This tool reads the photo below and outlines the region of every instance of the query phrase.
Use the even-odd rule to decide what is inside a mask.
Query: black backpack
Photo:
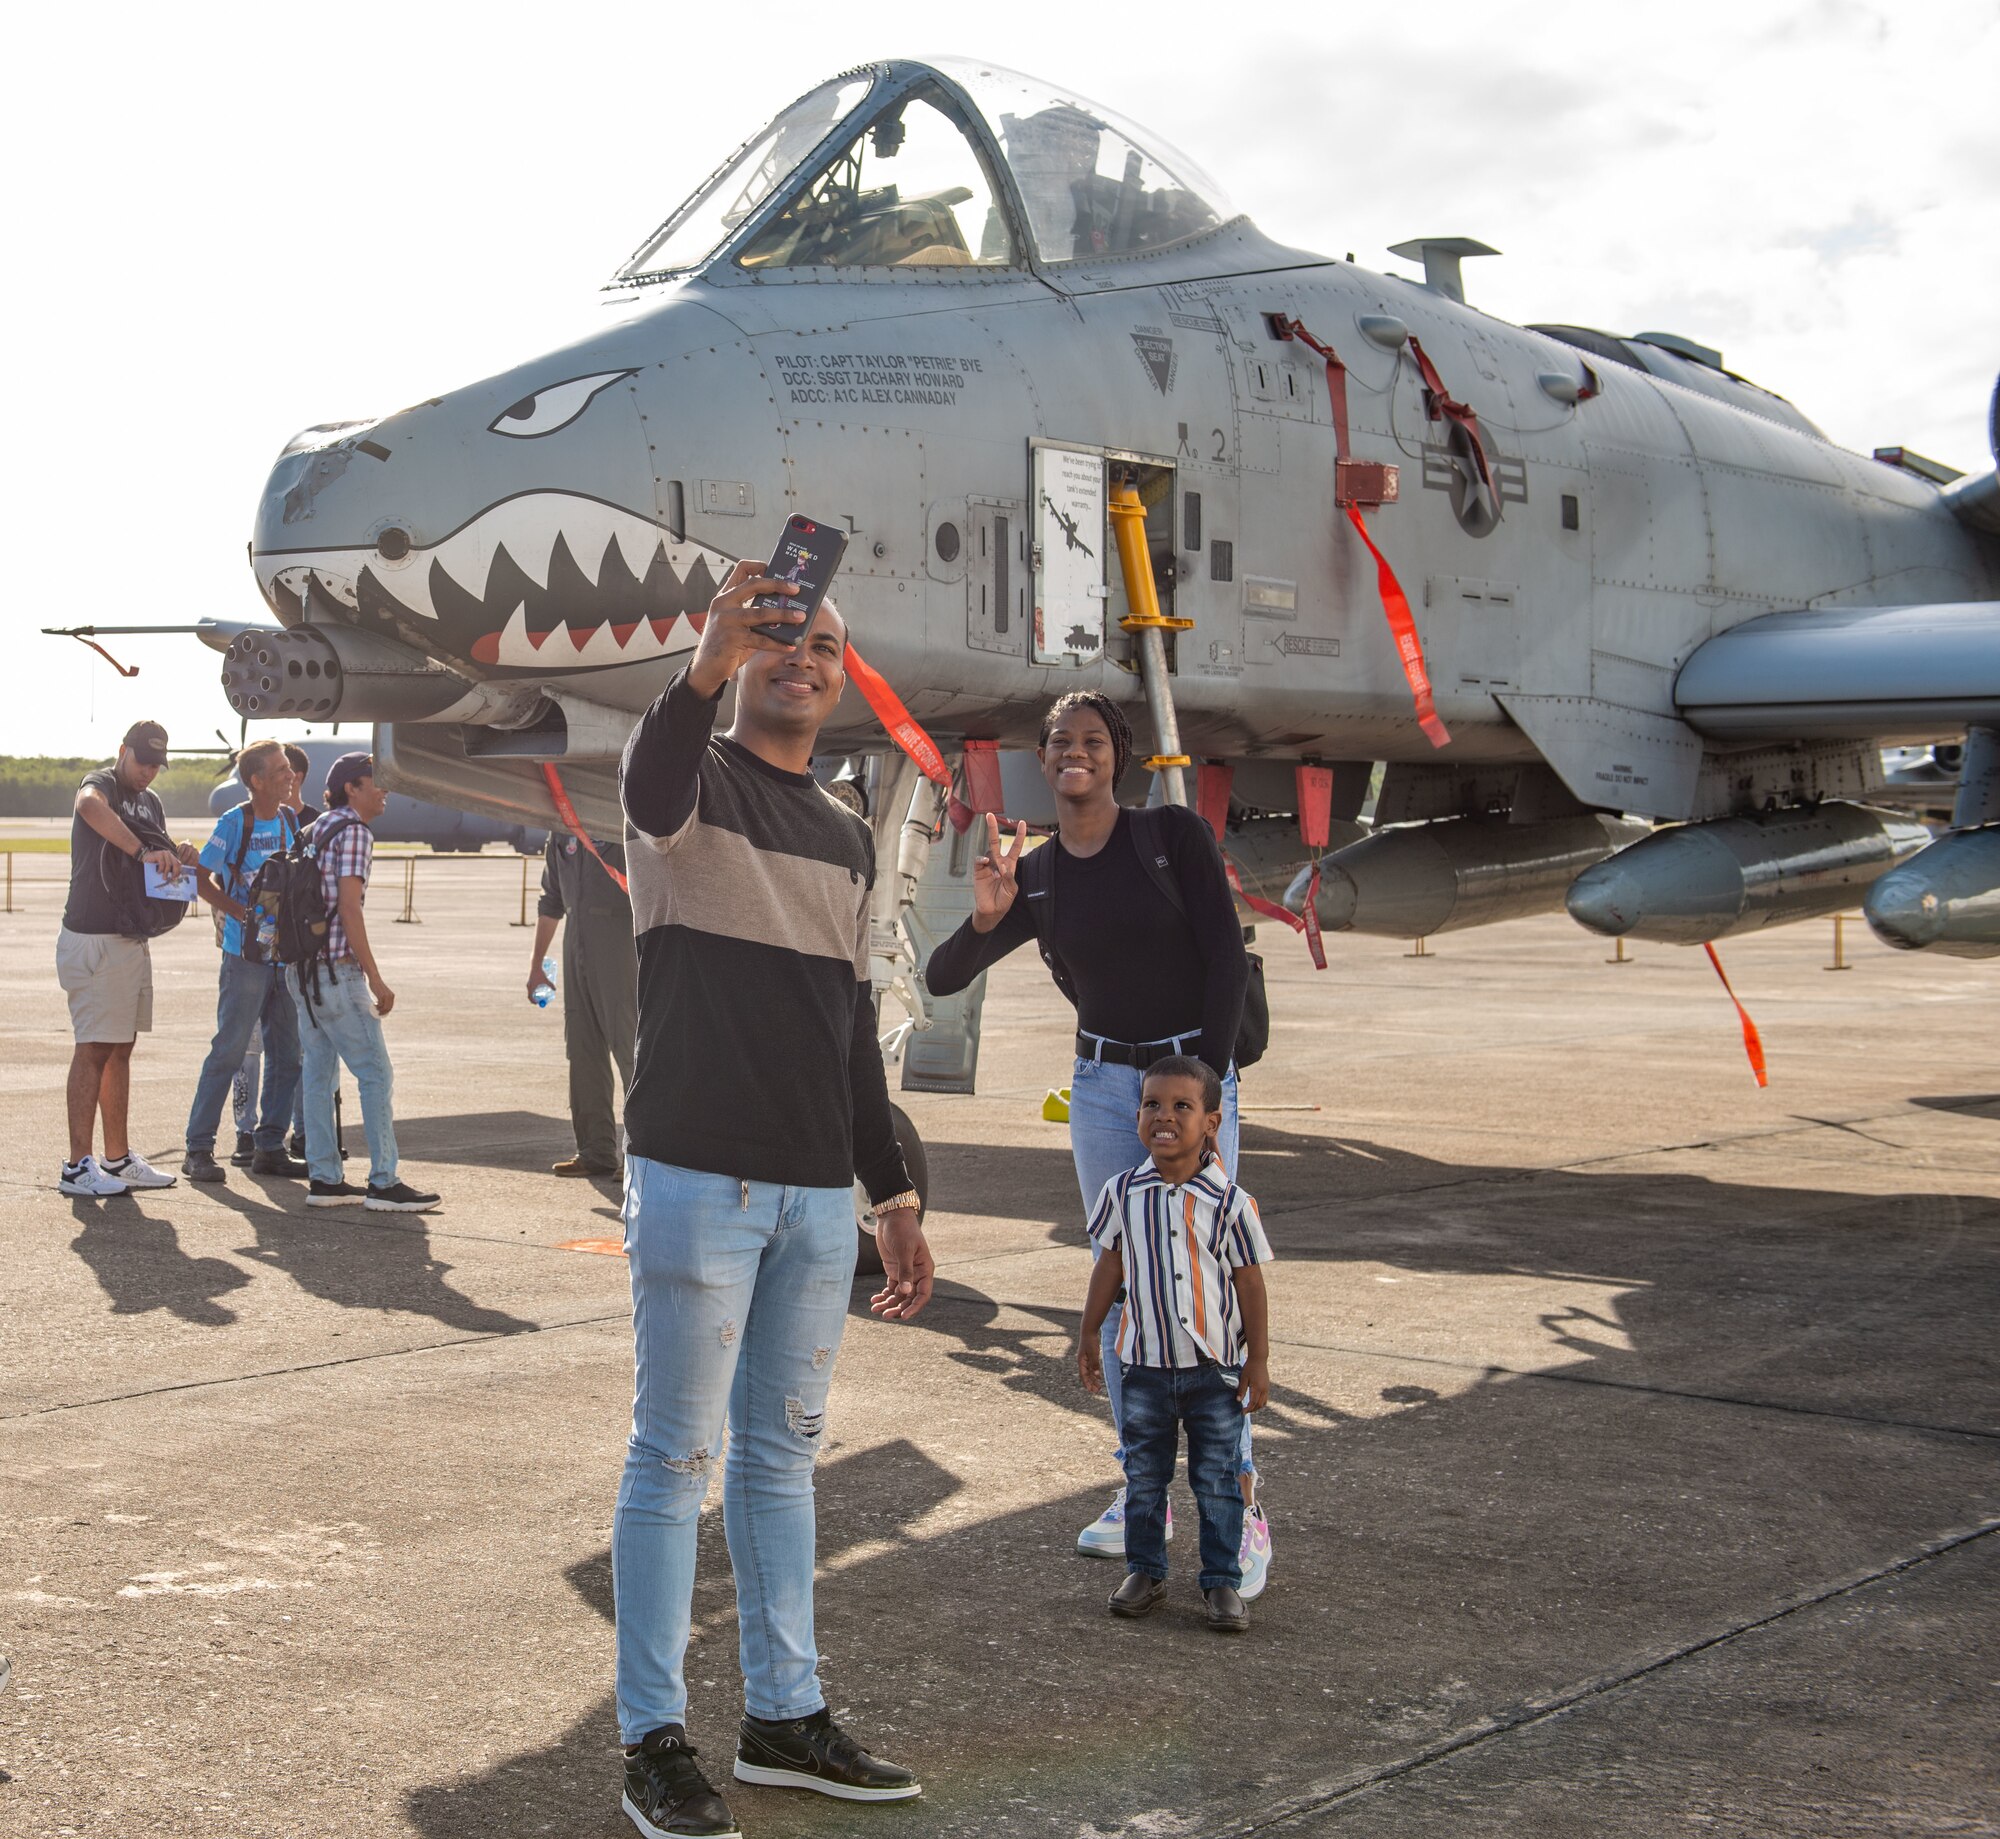
[[[238,844],[221,891],[230,898],[238,898],[234,891],[238,885],[256,825],[255,817],[248,800],[223,815],[243,812]],[[240,899],[252,911],[241,927],[241,956],[248,962],[259,963],[270,961],[259,942],[254,919],[262,873],[262,866]],[[288,809],[280,806],[281,836],[289,829],[292,848],[301,840],[297,821]],[[221,943],[221,913],[218,908],[217,943]]]
[[[127,857],[107,844],[100,852],[99,873],[118,919],[117,931],[120,936],[147,939],[162,936],[187,917],[191,902],[151,896],[145,892],[145,864]],[[125,821],[145,850],[165,849],[171,852],[177,848],[169,835],[147,819],[127,816]]]
[[[305,835],[295,832],[290,846],[265,859],[251,885],[247,904],[269,916],[275,922],[275,941],[266,958],[293,968],[309,1013],[319,997],[319,968],[327,963],[331,916],[325,902],[320,853],[331,836],[344,825],[324,819]]]
[[[1027,899],[1037,938],[1039,952],[1059,990],[1075,1005],[1077,997],[1068,972],[1054,952],[1055,850],[1060,845],[1053,839],[1025,857],[1017,876],[1018,897]],[[1163,807],[1130,808],[1129,828],[1133,846],[1150,879],[1185,919],[1187,906],[1169,856]],[[1269,1044],[1270,1020],[1261,955],[1246,951],[1249,976],[1233,1059],[1239,1072],[1262,1058]],[[1213,839],[1204,821],[1203,835]]]

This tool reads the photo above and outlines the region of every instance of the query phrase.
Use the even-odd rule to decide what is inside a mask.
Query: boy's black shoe
[[[302,1159],[307,1155],[303,1131],[294,1130],[287,1138],[285,1147],[292,1156]],[[239,1137],[239,1149],[246,1139]]]
[[[1217,1585],[1205,1591],[1207,1621],[1209,1628],[1218,1632],[1246,1632],[1250,1623],[1247,1608],[1237,1589],[1226,1585]]]
[[[239,1131],[236,1135],[235,1149],[230,1159],[231,1165],[239,1167],[248,1167],[255,1153],[254,1137],[251,1133]]]
[[[437,1194],[418,1191],[400,1180],[386,1187],[379,1187],[372,1182],[367,1186],[365,1204],[369,1210],[415,1213],[430,1211],[438,1205],[441,1197]]]
[[[740,1839],[740,1832],[726,1805],[697,1765],[695,1749],[686,1742],[684,1726],[666,1725],[650,1733],[639,1746],[625,1749],[622,1808],[638,1830],[652,1839]]]
[[[323,1182],[313,1178],[310,1182],[306,1203],[310,1207],[337,1207],[363,1202],[366,1197],[363,1189],[343,1181]]]
[[[226,1179],[225,1171],[210,1153],[190,1150],[184,1155],[183,1174],[191,1182],[205,1184],[223,1183]]]
[[[770,1722],[746,1716],[741,1721],[739,1748],[734,1767],[736,1779],[755,1784],[808,1789],[837,1798],[859,1801],[893,1801],[918,1797],[922,1789],[911,1771],[873,1757],[835,1723],[824,1707],[804,1718]]]
[[[256,1175],[277,1176],[293,1179],[305,1179],[308,1175],[308,1164],[294,1159],[282,1149],[254,1152],[250,1165],[251,1172]]]
[[[1109,1599],[1108,1608],[1112,1614],[1126,1618],[1140,1618],[1152,1612],[1167,1593],[1166,1582],[1137,1571],[1129,1571]]]

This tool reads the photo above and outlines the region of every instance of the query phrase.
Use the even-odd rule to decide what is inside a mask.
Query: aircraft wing
[[[1847,738],[1889,741],[1947,736],[1972,726],[2000,724],[2000,600],[1887,607],[1843,607],[1780,612],[1753,618],[1706,641],[1686,660],[1675,683],[1674,699],[1685,722],[1705,736],[1743,741]]]

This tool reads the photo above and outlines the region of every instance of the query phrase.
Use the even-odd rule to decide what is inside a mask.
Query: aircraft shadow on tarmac
[[[1097,1484],[1013,1511],[911,1532],[962,1484],[938,1459],[906,1440],[829,1458],[819,1473],[819,1634],[833,1703],[885,1751],[927,1766],[926,1833],[1202,1832],[1337,1775],[1392,1767],[1449,1733],[1531,1697],[1640,1664],[1863,1564],[1891,1561],[1966,1512],[1990,1478],[1995,1388],[1989,1324],[2000,1283],[2000,1202],[1944,1189],[1874,1194],[1734,1182],[1643,1166],[1594,1172],[1457,1166],[1371,1143],[1247,1129],[1242,1178],[1261,1197],[1275,1249],[1276,1392],[1263,1446],[1281,1557],[1249,1643],[1215,1643],[1193,1608],[1191,1518],[1173,1554],[1176,1595],[1138,1631],[1102,1613],[1116,1569],[1074,1555],[1075,1533],[1104,1503]],[[430,1839],[509,1833],[618,1831],[615,1714],[608,1688],[559,1736],[470,1775],[446,1770],[405,1798],[406,1815]],[[1340,1332],[1373,1327],[1374,1274],[1315,1282],[1321,1325],[1302,1328],[1281,1287],[1288,1262],[1518,1281],[1540,1342],[1517,1367],[1399,1349],[1391,1322],[1370,1346],[1339,1346]],[[1094,1414],[1070,1366],[1079,1303],[1006,1303],[949,1282],[917,1324],[1010,1389]],[[933,1144],[934,1189],[1043,1223],[1050,1243],[1077,1243],[1077,1200],[1066,1147],[1013,1151]],[[690,1733],[726,1782],[739,1691],[729,1570],[713,1503],[702,1523]],[[863,1831],[881,1812],[731,1785],[736,1810],[771,1838]],[[600,1617],[611,1614],[608,1553],[570,1566],[567,1581]],[[1355,1405],[1346,1411],[1304,1389],[1313,1364]],[[1881,1154],[1828,1130],[1822,1160]],[[1944,1770],[1927,1811],[1950,1812],[1959,1790]],[[1216,1706],[1229,1706],[1230,1743],[1216,1744]],[[1693,1757],[1721,1781],[1737,1759]],[[1004,1294],[1004,1256],[980,1272]],[[1557,1283],[1571,1300],[1538,1306]]]
[[[229,1184],[210,1187],[205,1194],[240,1214],[255,1234],[255,1244],[238,1248],[239,1256],[284,1272],[310,1295],[341,1307],[417,1314],[467,1334],[509,1334],[532,1330],[536,1323],[475,1302],[448,1282],[452,1266],[434,1256],[421,1216],[391,1216],[393,1225],[360,1211],[305,1213],[299,1205],[300,1184],[273,1178],[246,1191]],[[81,1201],[74,1204],[84,1229],[71,1246],[91,1268],[117,1315],[161,1308],[196,1326],[227,1327],[238,1318],[214,1298],[252,1281],[250,1273],[223,1258],[192,1258],[181,1250],[172,1224],[146,1217],[136,1201],[119,1201],[116,1209]]]

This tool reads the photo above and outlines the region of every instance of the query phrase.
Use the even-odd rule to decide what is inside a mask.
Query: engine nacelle
[[[1323,861],[1316,909],[1323,931],[1351,931],[1392,938],[1413,938],[1557,910],[1578,871],[1646,832],[1643,823],[1595,814],[1582,814],[1543,823],[1516,824],[1504,816],[1457,818],[1387,828],[1336,852]],[[1292,881],[1285,903],[1302,912],[1311,870],[1305,869]]]
[[[2000,956],[2000,823],[1946,834],[1876,881],[1864,904],[1864,913],[1875,934],[1890,946],[1969,958]]]
[[[1565,904],[1581,925],[1605,936],[1690,945],[1839,911],[1929,839],[1925,827],[1854,804],[1828,803],[1822,806],[1676,826],[1659,831],[1578,876]]]

